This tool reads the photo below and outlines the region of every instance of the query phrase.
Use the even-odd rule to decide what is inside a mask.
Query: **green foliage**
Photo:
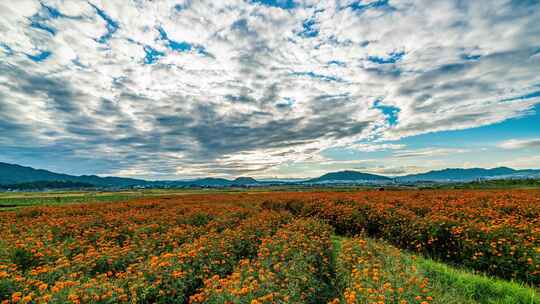
[[[1,280],[0,278],[0,299],[2,298],[1,295],[10,295],[20,288],[21,287],[17,285],[14,280]]]
[[[381,241],[365,238],[370,253],[382,260],[380,273],[388,275],[397,274],[401,265],[414,266],[415,274],[427,278],[429,293],[433,298],[432,304],[540,304],[540,294],[534,288],[515,282],[507,281],[475,273],[465,269],[460,269],[426,258],[403,251],[396,255],[396,248],[389,244]],[[337,277],[341,280],[336,281],[336,286],[347,285],[349,278],[347,272],[340,268],[339,263]],[[350,242],[345,238],[334,238],[334,241],[339,243],[335,248],[341,248],[343,242]],[[405,282],[395,282],[400,285],[405,287]],[[400,280],[399,275],[392,278]],[[344,257],[350,258],[350,253]],[[338,250],[337,255],[342,251]]]
[[[277,232],[274,236],[263,239],[255,259],[241,261],[232,274],[223,278],[216,276],[206,281],[204,288],[190,298],[192,303],[325,303],[333,296],[335,291],[332,285],[333,270],[332,255],[331,227],[314,219],[300,219],[285,226]]]
[[[13,184],[3,184],[5,185],[0,184],[0,190],[33,190],[56,189],[73,189],[94,188],[95,186],[91,184],[87,183],[80,182],[66,181],[37,181],[33,182],[29,182]]]
[[[531,178],[529,179],[506,179],[488,180],[476,181],[465,183],[438,184],[427,186],[420,186],[420,188],[425,189],[509,189],[532,188],[540,188],[540,179],[535,179]]]
[[[383,239],[401,248],[413,251],[454,264],[463,266],[508,279],[517,279],[535,285],[540,283],[540,277],[535,274],[535,261],[540,260],[540,253],[536,250],[538,239],[534,237],[533,227],[539,212],[536,206],[527,206],[511,199],[501,206],[488,202],[477,202],[482,212],[474,215],[474,221],[467,217],[471,215],[468,205],[458,207],[447,204],[444,208],[432,209],[428,212],[424,209],[429,202],[413,202],[406,204],[398,202],[384,203],[358,202],[352,203],[345,200],[304,202],[300,205],[292,200],[271,203],[266,202],[261,206],[275,210],[284,209],[297,215],[320,218],[335,228],[337,234],[349,236],[364,233],[373,238]],[[483,219],[496,213],[499,220],[508,219],[501,225],[494,225]],[[529,221],[517,219],[533,218]],[[506,214],[511,207],[512,214]]]
[[[430,279],[430,284],[435,294],[436,303],[453,304],[483,303],[488,304],[536,304],[540,303],[540,296],[534,289],[518,283],[506,281],[458,269],[429,259],[421,258],[416,258],[417,267]]]
[[[24,272],[25,271],[32,268],[37,266],[40,264],[40,260],[33,255],[35,254],[33,254],[27,250],[20,248],[15,248],[11,253],[10,258],[11,262],[16,265],[18,269]]]

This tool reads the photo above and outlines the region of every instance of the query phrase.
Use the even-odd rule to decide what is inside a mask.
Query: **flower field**
[[[206,281],[205,286],[200,292],[191,298],[191,303],[261,303],[276,302],[285,303],[289,302],[298,303],[320,303],[327,299],[331,288],[331,267],[330,262],[332,251],[332,244],[330,239],[331,227],[317,220],[309,219],[295,221],[283,227],[273,236],[264,239],[259,247],[257,257],[253,260],[243,260],[235,272],[223,279],[216,276]]]
[[[385,303],[416,303],[427,304],[434,299],[429,292],[429,280],[421,275],[414,265],[401,257],[401,253],[398,249],[384,246],[358,238],[344,242],[342,249],[337,259],[336,264],[337,281],[342,292],[341,297],[334,299],[331,303],[364,303],[366,299],[375,302],[381,301]]]
[[[297,215],[317,217],[326,221],[333,226],[339,234],[352,235],[363,233],[371,237],[385,240],[401,248],[406,249],[451,263],[507,279],[515,279],[540,287],[540,193],[536,191],[443,191],[409,192],[404,191],[386,192],[362,192],[350,195],[318,197],[312,197],[310,201],[305,201],[290,199],[267,201],[263,203],[267,208],[289,210]]]
[[[32,207],[0,213],[0,303],[323,303],[438,303],[436,283],[407,256],[413,253],[484,274],[529,285],[534,289],[540,287],[540,191],[526,190],[463,191],[430,191],[291,192],[183,195],[106,203]],[[384,240],[384,245],[372,239]],[[336,235],[349,238],[335,239]]]

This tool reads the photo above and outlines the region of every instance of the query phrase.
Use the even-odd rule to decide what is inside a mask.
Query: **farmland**
[[[108,202],[106,198],[65,204],[42,202],[33,206],[2,211],[0,217],[0,303],[347,303],[540,303],[537,290],[540,286],[540,190],[437,190],[379,191],[365,190],[347,192],[289,192],[177,193],[123,194]]]

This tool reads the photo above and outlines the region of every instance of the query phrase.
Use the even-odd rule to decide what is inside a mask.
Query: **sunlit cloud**
[[[513,139],[501,142],[497,145],[499,147],[505,149],[514,149],[535,148],[540,148],[540,138],[535,138],[531,139]]]
[[[407,150],[403,150],[394,152],[393,156],[399,158],[412,158],[427,157],[444,156],[452,154],[463,153],[469,151],[465,149],[443,148],[424,148],[426,149]]]

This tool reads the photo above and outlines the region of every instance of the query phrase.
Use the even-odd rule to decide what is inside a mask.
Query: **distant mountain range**
[[[425,173],[408,175],[395,178],[396,182],[418,182],[422,181],[445,182],[453,182],[472,181],[482,179],[513,179],[536,178],[540,178],[540,170],[527,169],[525,170],[517,170],[506,167],[498,167],[490,169],[480,168],[469,168],[465,169],[459,168],[446,168],[448,169],[430,171]]]
[[[174,181],[168,182],[172,185],[177,186],[184,186],[207,187],[219,187],[242,186],[252,186],[259,185],[262,183],[250,177],[240,177],[233,180],[230,180],[222,178],[205,178],[188,181]],[[158,181],[154,183],[159,183]]]
[[[499,167],[491,169],[477,168],[469,168],[465,169],[453,168],[431,171],[425,173],[394,177],[390,177],[353,171],[342,171],[328,173],[316,178],[306,180],[278,181],[258,181],[250,177],[240,177],[233,180],[221,178],[204,178],[192,180],[150,181],[139,179],[116,177],[101,177],[94,175],[84,175],[78,176],[55,173],[50,171],[0,162],[0,185],[12,185],[32,183],[39,185],[46,185],[51,184],[43,182],[61,182],[67,185],[85,186],[90,185],[100,188],[160,187],[228,187],[257,186],[281,184],[304,185],[339,184],[378,184],[434,182],[438,183],[453,182],[465,182],[483,179],[513,179],[540,178],[540,170],[529,169],[525,170],[517,170],[505,167]]]
[[[93,175],[87,175],[77,176],[55,173],[50,171],[17,165],[16,164],[0,163],[0,184],[12,184],[36,182],[47,181],[66,181],[84,183],[90,184],[99,187],[130,187],[146,183],[147,181],[136,179],[116,177],[101,177]]]
[[[304,182],[305,183],[321,184],[322,183],[343,183],[366,182],[389,182],[393,179],[388,177],[378,175],[365,173],[354,171],[346,171],[332,172],[323,175],[317,178],[311,179]]]
[[[9,185],[13,186],[19,184],[49,182],[53,181],[77,183],[76,185],[93,185],[94,187],[115,188],[144,187],[219,187],[242,186],[252,186],[262,184],[266,182],[260,182],[250,177],[241,177],[231,180],[220,178],[204,178],[192,180],[164,181],[150,181],[139,179],[116,177],[101,177],[94,175],[84,175],[78,176],[56,173],[50,171],[0,162],[0,185]]]

